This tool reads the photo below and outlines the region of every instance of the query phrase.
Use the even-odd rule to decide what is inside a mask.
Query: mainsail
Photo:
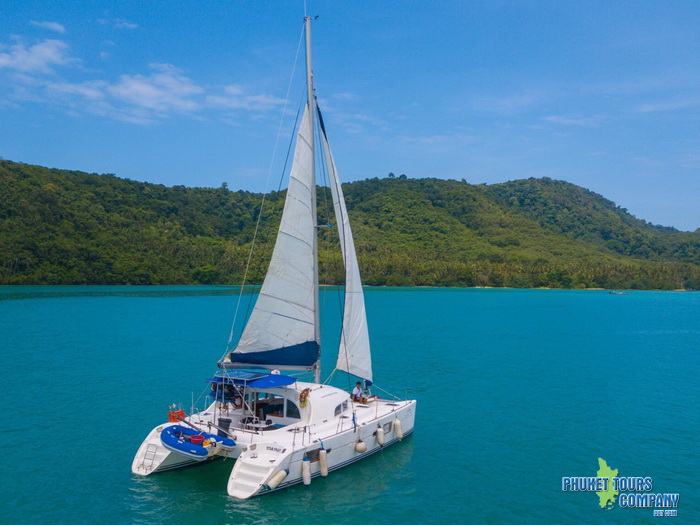
[[[239,365],[263,365],[267,368],[279,368],[292,367],[312,368],[319,360],[320,344],[317,327],[318,289],[316,251],[315,183],[313,141],[313,118],[307,103],[298,134],[293,163],[282,218],[268,271],[256,303],[236,348],[230,355],[230,362]]]
[[[345,201],[332,153],[326,134],[321,114],[319,109],[318,114],[321,131],[321,137],[329,178],[342,253],[345,269],[345,294],[343,324],[336,368],[367,380],[372,380],[372,370],[370,346],[364,296],[354,242],[346,207]]]

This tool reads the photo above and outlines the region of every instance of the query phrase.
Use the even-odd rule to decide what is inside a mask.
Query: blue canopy
[[[296,378],[287,375],[275,374],[271,374],[267,376],[252,381],[247,385],[256,388],[268,388],[286,386],[292,384],[296,382]]]
[[[212,377],[206,381],[219,384],[233,384],[239,386],[243,386],[257,388],[270,388],[286,386],[294,383],[297,379],[291,376],[279,374],[269,374],[238,370],[228,371],[226,375]]]

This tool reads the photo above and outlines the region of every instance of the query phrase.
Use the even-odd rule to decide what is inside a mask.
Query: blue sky
[[[416,177],[463,178],[472,183],[494,183],[521,178],[546,176],[571,182],[598,192],[643,220],[690,231],[700,225],[700,1],[568,1],[564,0],[404,1],[308,0],[308,13],[319,16],[313,27],[315,83],[342,180],[349,181],[395,173]],[[102,1],[6,0],[0,24],[0,157],[53,167],[103,173],[168,185],[219,186],[256,191],[277,187],[294,116],[302,93],[303,61],[300,57],[285,111],[285,102],[301,33],[304,1]],[[282,117],[282,135],[275,147]]]

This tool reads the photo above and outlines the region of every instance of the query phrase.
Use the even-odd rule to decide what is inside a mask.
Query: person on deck
[[[352,401],[356,402],[360,402],[362,397],[363,397],[363,393],[361,385],[361,382],[358,381],[355,387],[352,392],[351,397]]]

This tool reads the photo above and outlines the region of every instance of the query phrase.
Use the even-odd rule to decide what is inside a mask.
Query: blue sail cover
[[[272,363],[276,366],[282,367],[286,366],[311,366],[317,361],[319,354],[319,346],[317,342],[313,341],[303,343],[276,349],[257,352],[243,353],[232,352],[230,355],[231,362],[236,364],[251,365],[269,365]]]

